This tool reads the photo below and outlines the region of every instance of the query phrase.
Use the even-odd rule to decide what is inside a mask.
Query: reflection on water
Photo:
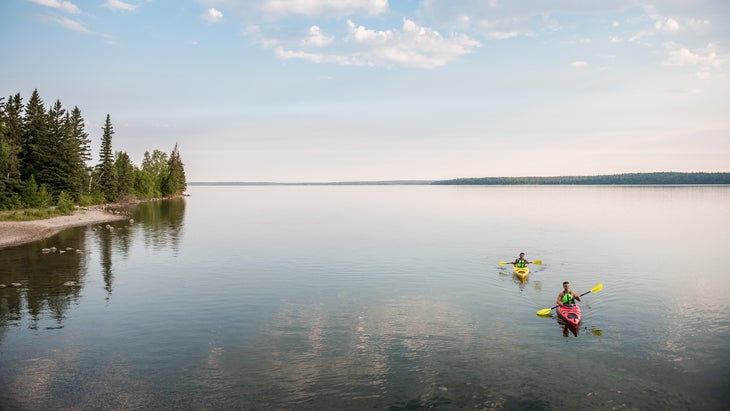
[[[726,409],[729,399],[723,384],[730,379],[728,276],[703,270],[700,255],[723,255],[730,219],[726,212],[730,190],[723,188],[559,187],[193,187],[189,198],[142,204],[130,210],[130,220],[68,230],[48,240],[0,251],[0,283],[22,285],[0,289],[0,409],[556,409],[568,403],[579,409]],[[606,288],[583,298],[581,330],[569,330],[555,317],[536,317],[535,311],[552,305],[564,279],[583,292],[601,281]],[[523,250],[542,261],[524,282],[497,264]]]
[[[65,230],[50,238],[0,251],[0,283],[5,285],[0,296],[0,326],[3,330],[7,324],[19,321],[27,313],[31,329],[37,329],[43,322],[46,329],[63,327],[64,314],[72,304],[78,304],[85,285],[85,278],[90,271],[96,271],[96,267],[90,267],[90,254],[97,253],[107,298],[112,294],[114,281],[113,256],[127,256],[135,237],[136,228],[141,227],[147,247],[169,247],[176,250],[184,219],[185,201],[181,198],[140,204],[131,210],[134,219]],[[9,287],[10,284],[21,284],[17,287]]]

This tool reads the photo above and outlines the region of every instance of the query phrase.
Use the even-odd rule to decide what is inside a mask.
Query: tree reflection
[[[38,329],[45,320],[50,320],[54,323],[44,328],[61,328],[69,308],[80,300],[87,275],[97,270],[91,265],[93,253],[86,248],[98,247],[99,264],[107,300],[111,298],[115,280],[114,260],[120,256],[124,258],[128,257],[136,241],[143,241],[145,246],[156,250],[167,248],[177,254],[183,228],[185,205],[184,197],[139,204],[128,210],[134,221],[124,220],[102,225],[78,227],[67,229],[52,237],[31,243],[0,250],[0,283],[6,287],[0,286],[0,343],[7,328],[28,319],[30,329]]]
[[[180,197],[170,199],[140,204],[134,210],[133,214],[135,221],[144,227],[144,238],[145,246],[155,249],[164,248],[170,248],[177,254],[180,240],[184,223],[185,207],[185,199]]]
[[[7,287],[0,289],[0,326],[4,327],[11,323],[21,320],[23,311],[27,312],[30,322],[30,328],[34,329],[38,328],[45,312],[59,326],[62,322],[70,304],[78,299],[79,287],[65,286],[66,283],[81,284],[87,272],[86,256],[84,252],[86,240],[84,234],[86,227],[80,227],[66,230],[48,239],[3,250],[0,253],[0,283]]]

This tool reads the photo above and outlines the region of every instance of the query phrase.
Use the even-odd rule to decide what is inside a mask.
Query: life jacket
[[[516,265],[517,267],[522,268],[526,267],[526,260],[524,259],[517,259]]]
[[[568,291],[569,292],[564,292],[564,294],[561,299],[561,302],[565,304],[574,304],[574,299],[572,295],[572,292]]]

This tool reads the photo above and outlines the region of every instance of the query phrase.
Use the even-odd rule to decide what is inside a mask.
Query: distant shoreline
[[[189,182],[188,186],[337,186],[378,185],[730,185],[730,173],[724,173],[694,172],[690,173],[674,172],[654,172],[650,173],[630,173],[607,175],[585,176],[518,177],[496,177],[462,178],[447,180],[401,180],[367,181],[315,182],[293,182],[289,183],[273,182]]]

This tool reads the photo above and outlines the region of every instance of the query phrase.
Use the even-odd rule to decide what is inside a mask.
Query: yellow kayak
[[[521,281],[525,281],[527,278],[529,274],[529,268],[527,267],[520,267],[514,266],[513,272]]]

